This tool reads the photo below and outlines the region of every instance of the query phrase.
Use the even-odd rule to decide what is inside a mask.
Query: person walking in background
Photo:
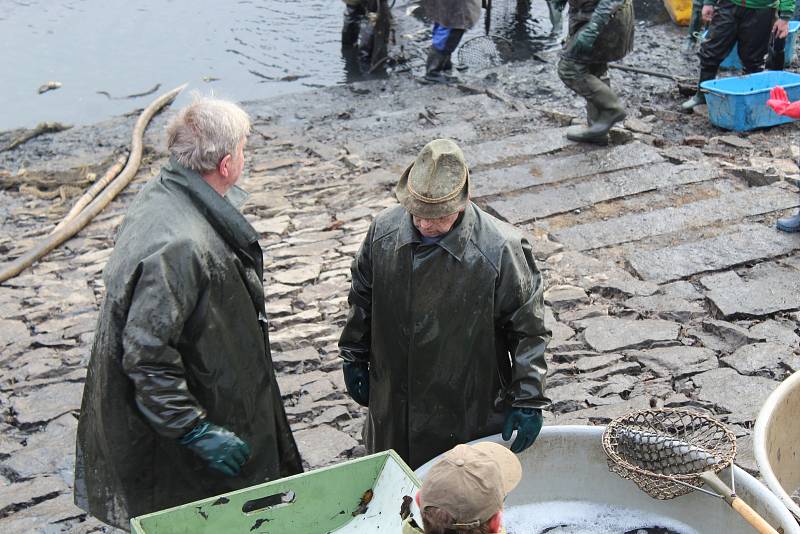
[[[427,17],[433,21],[431,46],[427,57],[425,79],[434,83],[450,83],[458,80],[452,74],[453,65],[451,58],[452,54],[458,46],[465,32],[476,24],[480,18],[481,12],[481,0],[423,0],[423,6]]]
[[[624,120],[626,113],[618,97],[611,88],[607,73],[608,62],[619,60],[626,56],[633,48],[634,27],[633,6],[632,0],[569,0],[569,36],[558,65],[558,74],[565,85],[586,99],[587,127],[577,127],[568,131],[567,136],[572,141],[607,144],[609,130],[618,122]],[[565,4],[568,0],[554,0],[556,12]]]
[[[767,104],[775,113],[795,119],[800,119],[800,101],[790,102],[786,91],[781,87],[776,87],[772,89]],[[776,223],[777,229],[786,232],[800,232],[800,210],[795,215],[778,219]]]
[[[702,19],[709,24],[708,34],[700,49],[700,69],[697,93],[681,105],[683,111],[691,112],[699,105],[705,104],[705,96],[700,90],[700,85],[704,82],[716,78],[720,65],[728,55],[735,44],[738,44],[738,53],[743,65],[744,75],[763,71],[771,37],[784,40],[788,34],[788,22],[791,18],[795,8],[795,0],[703,0]]]

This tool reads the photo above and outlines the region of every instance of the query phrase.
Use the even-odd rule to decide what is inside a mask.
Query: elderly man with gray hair
[[[262,281],[263,261],[258,235],[236,207],[245,195],[236,185],[244,166],[244,148],[251,124],[246,113],[233,103],[201,97],[177,114],[168,127],[169,164],[143,188],[128,210],[103,276],[106,290],[95,334],[78,428],[75,475],[75,502],[106,523],[128,530],[132,517],[301,472],[301,460],[284,411],[271,360]]]

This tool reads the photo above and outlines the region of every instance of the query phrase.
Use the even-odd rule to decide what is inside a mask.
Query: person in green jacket
[[[517,431],[512,450],[519,453],[534,442],[542,426],[542,410],[551,403],[545,395],[545,350],[551,334],[544,324],[543,284],[528,238],[516,228],[489,215],[469,200],[469,173],[462,150],[452,140],[440,139],[428,143],[401,177],[394,191],[400,204],[376,215],[352,265],[352,283],[349,295],[350,312],[339,341],[345,384],[353,400],[369,408],[363,438],[369,453],[394,449],[413,469],[458,444],[501,432],[507,441]]]
[[[103,275],[106,293],[98,317],[76,437],[75,504],[108,524],[128,530],[130,518],[302,472],[301,459],[286,418],[270,355],[263,283],[263,259],[257,233],[237,208],[245,194],[235,185],[243,172],[245,140],[251,126],[247,114],[233,103],[205,97],[181,110],[167,128],[170,162],[144,186],[128,210]]]
[[[703,0],[702,20],[710,24],[707,36],[699,49],[700,69],[697,93],[681,105],[684,111],[691,112],[699,105],[705,104],[705,96],[699,88],[702,83],[716,78],[720,65],[738,42],[738,51],[745,75],[763,71],[771,37],[783,40],[788,34],[788,22],[792,17],[795,7],[795,0]]]
[[[462,534],[504,534],[502,515],[504,500],[518,484],[522,476],[522,467],[516,456],[502,445],[491,442],[483,442],[472,445],[458,445],[443,455],[426,473],[420,490],[415,497],[420,510],[422,526],[412,517],[407,518],[403,525],[402,534],[449,534],[455,532]]]

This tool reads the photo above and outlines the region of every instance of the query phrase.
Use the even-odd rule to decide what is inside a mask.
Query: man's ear
[[[232,160],[232,154],[226,154],[219,162],[217,170],[222,177],[228,178],[230,173],[229,172],[229,167]]]
[[[421,507],[420,500],[420,491],[418,491],[415,496],[415,500],[418,507]]]
[[[489,530],[492,533],[499,533],[502,528],[502,510],[501,510],[491,517],[488,522]]]

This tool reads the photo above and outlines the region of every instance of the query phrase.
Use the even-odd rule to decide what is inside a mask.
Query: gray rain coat
[[[407,211],[399,206],[383,211],[373,222],[353,264],[349,316],[339,342],[344,360],[369,362],[370,394],[364,441],[369,453],[393,448],[413,469],[460,443],[500,432],[510,406],[542,408],[550,403],[544,395],[546,369],[545,349],[551,335],[544,324],[543,284],[528,241],[520,232],[469,203],[458,225],[435,245],[423,245]]]
[[[106,296],[100,311],[86,382],[78,428],[75,481],[75,504],[107,523],[128,530],[129,518],[300,472],[301,461],[285,415],[271,360],[262,283],[263,261],[257,233],[234,206],[215,192],[200,176],[171,160],[159,176],[147,184],[132,204],[118,234],[115,247],[104,273]],[[210,469],[192,452],[177,440],[204,418],[237,434],[253,451],[238,477],[229,478]]]

